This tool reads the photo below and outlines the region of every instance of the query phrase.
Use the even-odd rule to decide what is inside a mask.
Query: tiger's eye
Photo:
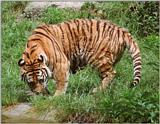
[[[42,83],[45,81],[42,79],[40,79],[39,82]]]

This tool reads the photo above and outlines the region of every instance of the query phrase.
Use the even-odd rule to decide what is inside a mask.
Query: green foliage
[[[7,105],[16,103],[20,101],[26,100],[26,96],[23,89],[26,89],[26,87],[23,82],[20,81],[19,70],[17,63],[21,56],[21,54],[24,48],[26,40],[30,33],[35,27],[36,24],[33,22],[27,20],[23,20],[22,22],[17,23],[16,20],[16,15],[17,13],[12,15],[10,14],[11,12],[12,7],[16,4],[14,1],[12,5],[12,2],[2,2],[2,14],[3,12],[2,19],[2,45],[2,99],[2,105]],[[8,8],[8,12],[7,10]]]
[[[59,9],[52,6],[43,12],[41,17],[36,20],[23,19],[19,22],[16,22],[17,15],[20,14],[26,4],[22,2],[2,2],[2,86],[2,105],[5,106],[26,101],[32,102],[37,111],[43,114],[47,114],[51,111],[56,110],[56,115],[58,122],[109,122],[107,123],[114,122],[140,122],[138,123],[146,122],[159,123],[159,56],[159,37],[157,31],[157,14],[153,12],[157,12],[157,2],[100,2],[95,4],[91,3],[87,3],[83,5],[80,11],[69,9]],[[75,18],[85,18],[108,19],[117,24],[127,28],[131,31],[134,36],[137,36],[139,46],[141,50],[142,62],[143,67],[142,70],[142,76],[141,83],[136,87],[132,89],[127,88],[132,80],[132,74],[133,72],[132,61],[130,56],[126,51],[121,61],[116,65],[117,74],[111,85],[105,91],[94,94],[91,93],[92,89],[99,85],[100,81],[101,81],[97,71],[93,69],[89,66],[73,75],[71,73],[69,80],[69,84],[66,95],[58,97],[37,96],[31,97],[26,96],[25,92],[29,87],[19,80],[19,70],[17,62],[20,58],[25,46],[26,41],[32,30],[40,23],[47,23],[54,24]],[[53,95],[56,87],[51,80],[49,83],[49,89]]]
[[[73,75],[72,73],[70,76],[69,82],[71,82],[72,82],[71,84],[69,83],[69,84],[68,88],[69,87],[67,92],[69,93],[73,93],[73,95],[84,94],[82,95],[88,94],[92,91],[91,89],[95,88],[98,84],[100,81],[99,73],[89,66],[88,66],[83,70],[78,71],[76,74]],[[88,75],[89,74],[91,75]],[[84,90],[81,90],[82,89]]]
[[[26,1],[21,2],[23,1],[9,1],[11,2],[6,1],[2,1],[2,5],[1,3],[2,7],[2,10],[1,8],[2,12],[2,24],[4,22],[8,22],[9,19],[13,19],[14,16],[14,19],[16,15],[20,14],[20,12],[24,9],[28,2]],[[8,15],[10,12],[10,16]]]
[[[58,97],[54,97],[50,96],[51,97],[38,96],[31,99],[32,103],[34,104],[37,110],[44,114],[48,111],[48,112],[56,110],[56,115],[59,122],[89,122],[87,123],[94,122],[107,122],[105,123],[114,122],[158,122],[158,104],[159,106],[158,97],[158,91],[157,87],[158,83],[158,71],[155,71],[150,78],[154,82],[151,87],[150,81],[143,82],[147,76],[147,72],[144,73],[143,81],[140,85],[133,89],[129,89],[128,86],[129,83],[125,82],[128,77],[123,77],[124,79],[120,77],[115,79],[110,87],[105,91],[94,94],[86,93],[83,92],[88,89],[92,83],[90,80],[94,79],[96,75],[91,73],[98,73],[89,67],[87,67],[79,73],[79,72],[74,75],[74,77],[71,76],[70,83],[67,94],[63,96]],[[117,70],[120,70],[123,63],[127,63],[123,60],[118,67],[117,65]],[[79,85],[84,78],[86,83],[83,84],[82,88],[79,88]],[[127,73],[123,70],[120,75],[126,75]],[[82,72],[85,76],[81,77]],[[126,83],[125,86],[122,82]],[[153,77],[157,77],[157,78],[153,79]],[[74,80],[78,80],[75,83]],[[89,89],[92,90],[92,87]]]
[[[155,34],[158,35],[159,31],[159,3],[158,1],[150,2],[146,1],[144,2],[101,2],[97,4],[89,3],[89,2],[85,4],[82,8],[82,10],[87,12],[88,14],[88,18],[96,18],[112,20],[112,22],[113,22],[127,28],[137,36],[141,36],[142,37],[147,36],[151,34]]]
[[[2,47],[2,88],[2,97],[6,99],[2,99],[2,105],[7,104],[12,104],[18,102],[19,96],[20,98],[22,94],[24,94],[23,90],[25,85],[18,79],[20,79],[19,74],[19,68],[17,64],[17,63],[21,56],[20,53],[22,53],[23,50],[25,45],[25,42],[29,34],[29,33],[34,26],[33,26],[34,24],[30,22],[26,21],[24,21],[18,24],[14,22],[12,21],[14,20],[9,20],[11,21],[6,24],[5,22],[3,25],[2,30],[2,42],[3,40]]]
[[[41,21],[46,23],[53,24],[61,22],[65,20],[65,21],[77,18],[86,18],[87,16],[88,15],[84,12],[70,9],[61,9],[54,7],[50,7],[45,11],[44,10],[43,15],[41,19],[40,19]]]
[[[133,28],[135,24],[138,25],[136,26],[138,31],[137,33],[141,36],[143,36],[143,37],[151,34],[155,34],[158,35],[159,33],[159,3],[158,1],[152,2],[147,1],[143,2],[135,2],[129,6],[131,7],[129,9],[127,12],[127,17],[131,19],[128,19],[127,23],[130,28]]]

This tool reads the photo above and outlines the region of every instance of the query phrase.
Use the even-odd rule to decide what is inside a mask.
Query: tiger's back
[[[37,36],[36,38],[40,37],[46,39],[40,41],[46,52],[48,59],[48,66],[51,72],[54,72],[58,62],[60,67],[59,67],[63,76],[63,71],[67,71],[64,75],[65,75],[61,80],[67,80],[67,76],[69,68],[74,72],[78,67],[82,67],[86,65],[86,64],[90,64],[97,68],[100,72],[102,79],[102,83],[99,88],[94,89],[94,91],[105,89],[109,84],[114,77],[115,73],[114,69],[114,65],[119,61],[126,47],[127,47],[133,59],[134,69],[134,78],[133,85],[137,84],[140,80],[141,60],[139,48],[132,38],[130,34],[124,29],[116,25],[104,20],[98,20],[90,19],[92,20],[82,19],[77,19],[61,23],[54,25],[43,25],[38,27],[33,31],[33,35],[30,37],[29,42],[31,42]],[[63,63],[67,63],[66,66],[69,66],[66,70]],[[57,77],[54,73],[53,78]],[[63,88],[67,86],[63,86]]]

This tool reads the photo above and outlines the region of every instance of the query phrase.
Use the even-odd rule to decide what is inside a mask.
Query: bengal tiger
[[[134,86],[140,82],[141,74],[141,61],[140,50],[137,44],[129,32],[125,29],[111,22],[106,20],[86,19],[73,19],[75,20],[66,21],[61,23],[50,25],[45,24],[39,26],[33,31],[31,36],[29,36],[27,44],[25,49],[22,55],[22,59],[19,60],[18,65],[20,66],[21,74],[21,79],[26,82],[27,82],[32,92],[37,94],[41,93],[45,94],[49,93],[47,89],[47,83],[49,78],[56,80],[56,90],[54,96],[63,95],[66,91],[68,83],[68,79],[70,71],[75,72],[79,67],[83,67],[88,64],[93,67],[98,69],[100,76],[102,80],[101,84],[97,87],[93,89],[93,92],[101,91],[105,89],[111,82],[115,76],[116,72],[114,69],[115,66],[122,56],[124,52],[125,48],[127,48],[133,59],[134,73],[134,79],[130,86]]]

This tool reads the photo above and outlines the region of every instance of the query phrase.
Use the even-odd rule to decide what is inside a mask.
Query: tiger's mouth
[[[50,95],[50,93],[48,89],[49,88],[46,88],[44,89],[40,92],[38,92],[31,90],[26,91],[27,96],[31,96],[38,95],[42,94],[42,95],[46,96]]]
[[[40,70],[36,71],[31,72],[33,73],[28,73],[24,76],[23,75],[21,76],[26,78],[21,78],[24,79],[25,83],[26,81],[31,91],[32,93],[33,91],[33,94],[37,95],[41,94],[45,95],[49,95],[50,93],[48,89],[47,90],[48,79],[48,75],[46,73],[42,73],[40,72],[44,72]]]
[[[45,83],[40,82],[42,83],[38,83],[32,82],[33,83],[28,83],[30,90],[30,92],[33,92],[30,94],[41,95],[39,94],[46,95],[50,95],[50,93],[47,87],[46,81]]]
[[[41,93],[44,95],[50,95],[50,93],[47,87],[43,89],[45,90]]]

